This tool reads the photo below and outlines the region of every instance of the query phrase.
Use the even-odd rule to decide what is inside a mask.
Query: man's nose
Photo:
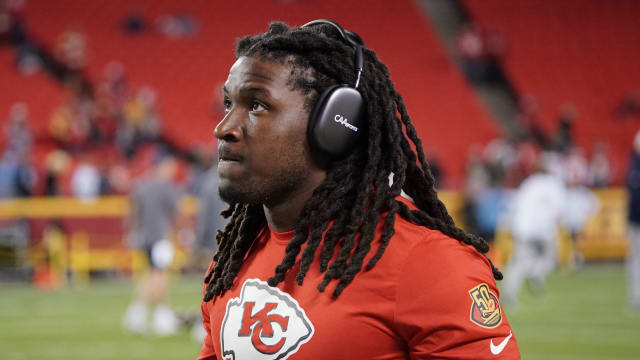
[[[243,133],[242,126],[242,120],[237,111],[232,109],[227,112],[223,118],[217,125],[214,131],[215,137],[220,140],[224,140],[230,142],[235,142],[239,141],[242,137]]]

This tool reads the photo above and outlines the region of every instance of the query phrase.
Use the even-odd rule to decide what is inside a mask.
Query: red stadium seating
[[[575,126],[575,134],[579,145],[590,151],[597,141],[608,142],[614,160],[617,182],[621,181],[629,155],[633,136],[640,127],[639,118],[622,120],[614,116],[615,108],[627,93],[635,89],[640,91],[640,44],[637,27],[640,16],[640,1],[569,0],[557,1],[536,1],[464,0],[464,4],[472,19],[485,28],[502,32],[507,44],[507,51],[503,64],[508,77],[521,95],[533,95],[539,102],[542,124],[549,132],[555,129],[558,114],[563,105],[571,102],[578,110],[578,120]]]
[[[330,18],[357,32],[388,66],[398,89],[403,96],[427,152],[438,152],[447,177],[454,180],[449,184],[459,185],[463,177],[468,145],[474,142],[484,143],[500,134],[484,106],[474,96],[470,87],[446,56],[434,32],[414,2],[409,0],[390,1],[378,0],[365,2],[336,0],[308,1],[247,0],[242,2],[201,0],[189,1],[157,0],[103,0],[95,1],[67,0],[62,2],[50,1],[30,1],[24,12],[29,31],[41,42],[50,48],[65,30],[78,30],[86,35],[88,57],[87,74],[94,83],[102,79],[105,65],[116,59],[125,65],[130,82],[135,86],[150,85],[158,91],[158,100],[167,135],[183,145],[213,142],[212,130],[218,119],[211,115],[212,104],[233,61],[234,39],[244,34],[263,32],[271,20],[282,20],[290,24],[300,24],[316,18]],[[2,76],[11,79],[11,90],[4,87],[0,90],[0,116],[4,117],[12,101],[23,100],[31,104],[33,125],[43,132],[52,108],[60,101],[58,86],[41,75],[26,78],[12,72],[8,52],[4,49],[0,56]],[[155,32],[133,36],[125,34],[120,27],[123,19],[130,10],[141,14],[152,24],[162,14],[190,14],[200,23],[197,36],[181,39],[169,39]]]

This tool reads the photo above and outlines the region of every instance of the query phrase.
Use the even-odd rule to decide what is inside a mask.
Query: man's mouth
[[[242,161],[243,157],[237,153],[233,153],[232,151],[227,148],[221,148],[218,153],[218,157],[219,161],[238,162]]]

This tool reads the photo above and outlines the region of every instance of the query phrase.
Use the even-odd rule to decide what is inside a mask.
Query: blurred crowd
[[[86,198],[116,194],[129,194],[136,180],[150,168],[150,154],[157,145],[177,156],[181,166],[178,176],[190,191],[196,191],[199,175],[212,166],[211,149],[201,145],[185,148],[178,146],[165,136],[162,117],[158,109],[158,94],[152,87],[144,85],[134,86],[128,79],[127,68],[117,60],[106,65],[100,79],[91,79],[87,74],[87,39],[80,31],[67,31],[61,34],[52,46],[45,46],[32,35],[24,19],[25,0],[0,0],[0,46],[10,47],[15,55],[14,71],[27,75],[43,73],[61,86],[61,100],[51,111],[48,119],[30,119],[29,105],[21,102],[15,103],[6,114],[2,114],[4,148],[0,150],[0,198],[34,196],[75,196]],[[152,20],[132,11],[123,18],[121,31],[133,37],[145,32],[154,32],[170,38],[187,37],[197,33],[199,25],[193,17],[187,14],[164,14]],[[47,125],[33,132],[34,123]]]

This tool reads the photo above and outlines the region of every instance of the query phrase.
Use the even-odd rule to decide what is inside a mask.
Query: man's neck
[[[293,230],[299,219],[302,210],[311,197],[314,190],[318,186],[324,181],[326,174],[324,172],[315,176],[313,180],[308,182],[305,186],[298,189],[293,193],[286,200],[274,205],[263,205],[264,213],[270,229],[276,232],[285,232]]]

